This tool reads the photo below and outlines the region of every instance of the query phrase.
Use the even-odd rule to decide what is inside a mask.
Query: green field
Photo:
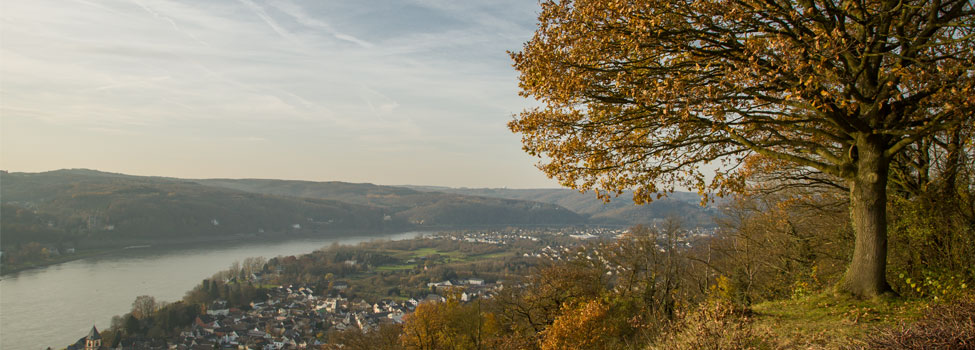
[[[393,271],[406,270],[410,270],[416,267],[416,265],[414,264],[404,264],[402,265],[387,265],[379,266],[374,269],[377,271]]]

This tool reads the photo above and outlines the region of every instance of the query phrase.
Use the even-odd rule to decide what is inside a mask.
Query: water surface
[[[325,238],[311,238],[269,243],[210,243],[180,247],[131,249],[3,276],[0,282],[0,349],[9,350],[27,349],[64,348],[86,335],[93,324],[101,330],[109,327],[112,316],[128,312],[135,297],[142,295],[152,295],[159,301],[177,302],[190,289],[218,271],[226,269],[235,261],[242,261],[248,257],[262,256],[269,259],[281,255],[294,255],[308,253],[336,242],[343,244],[352,244],[377,239],[405,239],[419,236],[422,232],[408,232],[389,235],[376,235],[362,234],[354,236]]]

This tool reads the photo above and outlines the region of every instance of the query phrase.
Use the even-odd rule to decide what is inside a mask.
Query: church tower
[[[101,348],[102,343],[102,339],[100,335],[95,326],[94,325],[88,335],[84,338],[85,342],[85,350],[96,350]]]

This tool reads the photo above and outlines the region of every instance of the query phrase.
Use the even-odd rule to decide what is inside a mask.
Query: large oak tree
[[[605,198],[626,189],[634,189],[636,202],[649,201],[654,193],[685,186],[720,192],[741,190],[745,173],[739,163],[750,157],[759,157],[844,181],[850,190],[851,215],[856,237],[853,259],[839,287],[857,296],[873,296],[890,290],[886,280],[887,231],[886,224],[887,180],[891,161],[909,146],[935,134],[972,124],[975,105],[975,9],[969,0],[543,0],[537,32],[521,51],[513,54],[523,96],[539,99],[541,106],[522,112],[508,127],[522,135],[525,150],[544,159],[541,169],[567,186],[595,191]]]

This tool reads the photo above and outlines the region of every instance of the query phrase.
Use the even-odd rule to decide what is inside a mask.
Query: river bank
[[[60,348],[75,341],[89,331],[93,324],[102,329],[110,326],[112,317],[129,312],[134,299],[141,295],[152,295],[157,301],[174,302],[180,300],[188,291],[216,272],[227,269],[233,262],[260,256],[267,258],[305,254],[336,243],[351,245],[374,240],[393,240],[414,238],[430,231],[401,233],[359,232],[356,236],[348,232],[336,232],[328,237],[282,237],[276,240],[246,239],[203,243],[196,241],[175,246],[165,245],[127,249],[123,245],[107,253],[41,268],[33,268],[4,276],[0,286],[0,330],[0,349],[43,349],[49,346]]]
[[[128,247],[148,246],[153,248],[174,249],[190,247],[201,245],[205,246],[232,242],[236,244],[265,243],[277,243],[300,239],[339,238],[350,236],[371,235],[393,235],[401,233],[418,231],[431,232],[475,229],[480,230],[510,227],[536,228],[541,227],[553,227],[553,225],[538,224],[534,225],[526,224],[524,225],[434,225],[377,231],[359,230],[307,231],[298,231],[240,234],[220,236],[185,237],[161,239],[128,238],[124,239],[115,237],[108,239],[90,239],[79,242],[75,253],[58,255],[46,261],[15,265],[5,264],[0,265],[0,277],[5,277],[19,272],[61,264],[81,259],[103,256],[119,252]],[[585,226],[619,228],[626,227],[622,225],[601,225],[578,225]]]
[[[6,277],[24,271],[52,266],[83,259],[99,257],[132,249],[152,248],[157,249],[176,249],[200,246],[226,245],[226,243],[241,244],[266,243],[271,244],[285,242],[291,240],[344,238],[342,237],[369,235],[377,236],[390,235],[414,231],[405,229],[385,231],[341,230],[331,231],[278,233],[252,234],[241,234],[222,236],[192,237],[184,237],[173,239],[93,239],[80,242],[75,252],[57,255],[43,261],[18,264],[0,264],[0,277]]]

